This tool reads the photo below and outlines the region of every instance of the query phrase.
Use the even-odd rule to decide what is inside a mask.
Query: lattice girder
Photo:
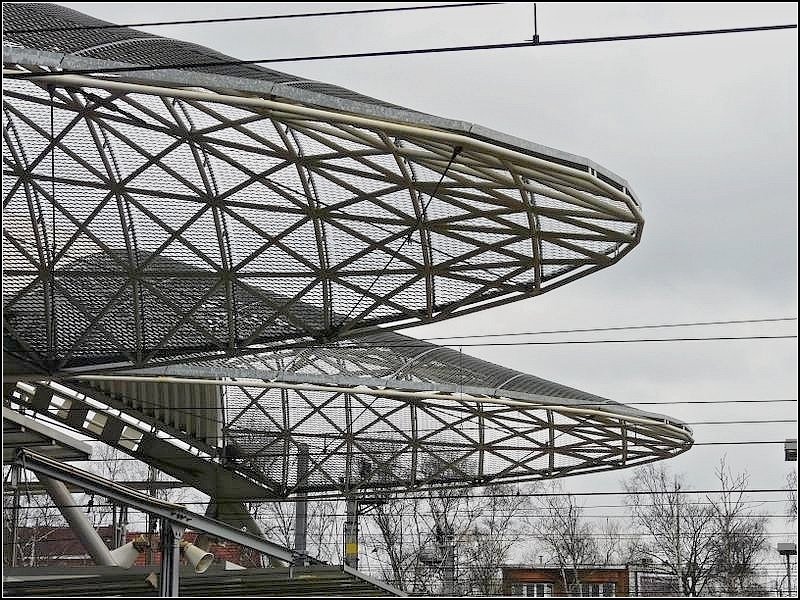
[[[367,493],[391,490],[427,489],[441,485],[526,481],[618,469],[672,457],[692,447],[692,431],[678,420],[638,409],[396,333],[385,332],[313,348],[289,349],[187,365],[162,366],[108,374],[90,374],[68,377],[60,383],[93,399],[90,409],[99,414],[115,409],[148,425],[127,436],[140,438],[134,455],[155,465],[164,460],[168,469],[181,452],[204,469],[213,463],[263,488],[265,495],[287,496],[299,491],[337,495],[358,488]],[[63,412],[63,407],[38,405],[21,391],[16,402],[52,416]],[[300,453],[308,454],[309,474],[303,481],[297,479],[297,460]],[[86,426],[79,430],[109,443],[108,432]],[[111,445],[128,449],[111,437]],[[175,439],[175,448],[163,445]]]
[[[232,76],[231,69],[165,70],[149,73],[62,75],[46,71],[73,67],[113,68],[124,45],[144,64],[158,64],[163,54],[141,48],[171,48],[176,58],[188,51],[185,43],[146,35],[152,45],[135,44],[132,29],[54,39],[46,34],[6,36],[4,51],[4,292],[6,348],[15,356],[49,372],[85,366],[136,365],[228,355],[313,340],[331,340],[361,334],[380,326],[394,328],[444,319],[539,294],[616,262],[639,242],[643,223],[638,203],[626,182],[590,161],[470,125],[404,109],[337,88],[252,66],[244,76]],[[42,17],[80,24],[79,14],[49,5],[12,6],[5,23],[9,29]],[[113,51],[101,43],[104,34],[115,37]],[[186,61],[202,52],[213,52],[193,45]]]

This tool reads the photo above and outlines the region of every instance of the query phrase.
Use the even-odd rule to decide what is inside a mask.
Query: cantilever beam
[[[242,531],[214,519],[188,510],[183,506],[153,498],[144,493],[129,489],[109,480],[48,458],[31,450],[20,449],[17,453],[14,463],[26,469],[106,497],[113,501],[159,517],[180,525],[207,533],[255,550],[274,558],[291,563],[297,554],[292,550],[251,534]],[[319,559],[310,558],[313,564],[323,564]]]

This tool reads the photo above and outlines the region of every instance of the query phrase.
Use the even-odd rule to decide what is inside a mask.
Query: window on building
[[[525,587],[525,596],[530,597],[553,597],[553,585],[549,583],[536,583],[534,584],[527,584]]]
[[[605,583],[580,583],[577,591],[580,596],[587,597],[612,597],[616,595],[616,584],[612,582]]]

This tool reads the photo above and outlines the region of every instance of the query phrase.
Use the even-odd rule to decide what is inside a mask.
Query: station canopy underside
[[[78,367],[145,366],[353,336],[381,327],[396,328],[439,320],[538,294],[614,263],[639,242],[643,222],[636,198],[624,180],[591,161],[467,123],[416,112],[334,86],[251,65],[190,66],[233,59],[203,47],[125,28],[87,29],[105,23],[56,5],[11,3],[4,6],[3,288],[5,349],[28,370],[54,372]],[[110,72],[132,66],[168,64],[184,68]]]
[[[115,408],[142,421],[138,427],[131,425],[116,445],[186,481],[238,490],[227,498],[240,500],[257,493],[283,498],[299,491],[335,495],[358,489],[363,493],[426,488],[455,483],[474,485],[543,479],[622,468],[674,456],[692,447],[692,431],[680,421],[631,407],[397,333],[385,332],[313,348],[289,349],[248,356],[76,377],[61,382],[79,395],[51,385],[52,395],[35,392],[33,385],[19,384],[13,401],[64,421],[78,413],[82,431],[109,442]],[[298,479],[298,456],[308,455],[308,477]],[[191,475],[200,463],[209,472],[203,476]],[[217,476],[232,478],[223,486]],[[155,434],[149,430],[150,423],[159,427]]]
[[[531,480],[620,468],[673,456],[691,447],[691,432],[684,424],[401,335],[390,330],[445,319],[542,293],[615,263],[640,241],[643,223],[638,201],[625,180],[591,161],[472,124],[413,111],[335,86],[236,61],[207,48],[120,27],[107,28],[105,23],[54,4],[4,4],[3,288],[5,376],[5,405],[30,410],[131,454],[219,500],[288,496],[298,492],[337,495],[358,489],[374,492]],[[298,457],[308,455],[309,472],[298,477]]]

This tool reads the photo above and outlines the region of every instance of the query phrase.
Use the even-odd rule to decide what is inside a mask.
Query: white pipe
[[[249,379],[226,380],[164,376],[147,377],[141,376],[101,375],[78,375],[71,379],[90,381],[118,381],[215,385],[308,391],[363,394],[380,397],[414,400],[465,401],[469,402],[494,404],[519,408],[543,408],[566,414],[588,415],[646,425],[676,435],[685,441],[693,441],[686,430],[670,424],[651,419],[617,414],[593,409],[569,407],[563,405],[544,403],[540,404],[512,399],[492,397],[482,397],[461,393],[446,394],[427,391],[416,392],[388,389],[378,389],[365,386],[331,386],[311,384],[299,384]]]
[[[573,177],[577,177],[614,198],[625,203],[632,212],[640,216],[630,197],[603,181],[585,172],[488,143],[466,136],[436,129],[381,120],[344,113],[334,112],[254,97],[245,97],[194,90],[137,84],[116,80],[100,79],[75,75],[37,75],[36,80],[68,86],[81,86],[201,101],[205,101],[285,112],[292,115],[319,120],[348,123],[367,128],[377,128],[397,135],[418,136],[441,141],[454,146],[462,146],[493,155],[505,157],[513,161]],[[595,209],[626,219],[631,215],[616,207],[594,199]],[[15,77],[27,73],[14,69],[3,69],[3,77]]]
[[[76,536],[98,566],[118,566],[110,551],[98,534],[88,521],[87,517],[76,505],[74,498],[64,483],[38,473],[37,477],[44,487]]]

